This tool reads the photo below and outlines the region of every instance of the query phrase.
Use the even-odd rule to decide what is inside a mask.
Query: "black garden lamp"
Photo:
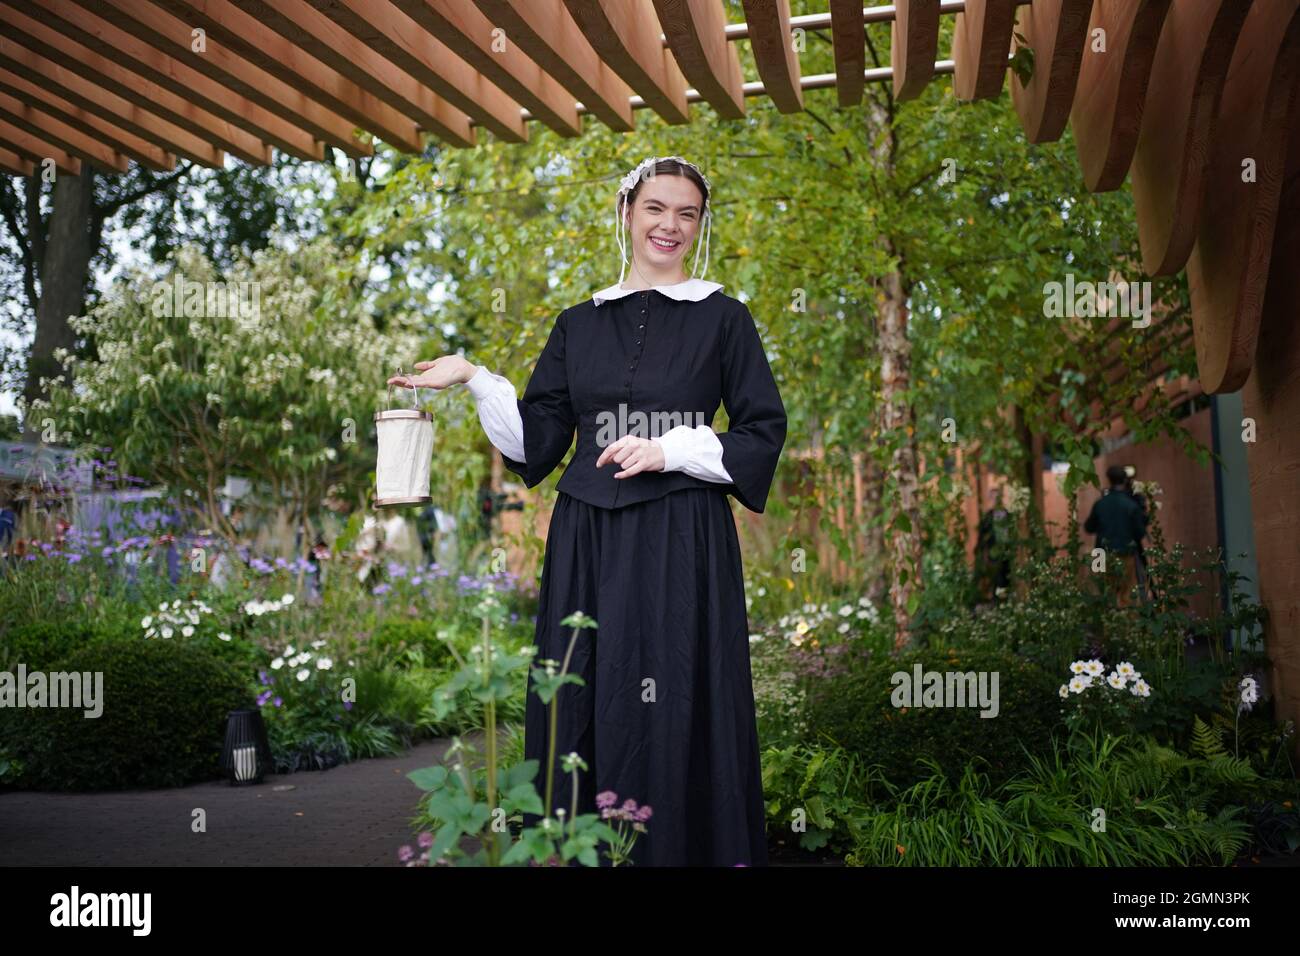
[[[264,722],[259,709],[238,709],[229,713],[220,766],[228,774],[231,785],[248,785],[262,782],[265,772],[273,764]]]

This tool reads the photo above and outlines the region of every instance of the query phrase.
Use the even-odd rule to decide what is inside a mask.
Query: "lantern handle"
[[[418,388],[412,384],[411,387],[414,393],[414,401],[413,408],[418,409],[419,407]],[[392,384],[389,383],[387,393],[387,405],[391,410],[392,394]],[[396,366],[398,375],[402,377],[407,377],[400,364]]]

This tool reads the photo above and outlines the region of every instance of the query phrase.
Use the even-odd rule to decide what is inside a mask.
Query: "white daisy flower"
[[[838,614],[846,617],[852,614],[854,610],[852,605],[846,604],[839,608]]]
[[[846,633],[850,630],[850,626],[848,622],[844,622],[838,626],[837,631],[842,634]]]
[[[1077,660],[1069,665],[1069,668],[1072,673],[1076,675],[1081,675],[1087,673],[1087,663],[1081,660]]]
[[[1088,674],[1093,677],[1100,676],[1104,673],[1105,668],[1101,661],[1093,659],[1086,662],[1085,667]]]
[[[1107,678],[1107,682],[1109,686],[1115,689],[1123,689],[1126,682],[1124,677],[1122,677],[1117,671],[1111,673]]]
[[[173,635],[174,631],[170,626],[164,625],[161,631],[163,639],[170,639]]]
[[[292,593],[287,593],[280,599],[282,604],[286,606],[291,605],[294,601],[294,597]]]
[[[1076,694],[1080,694],[1090,686],[1090,680],[1083,676],[1076,676],[1069,682],[1068,687],[1069,691]]]
[[[1130,690],[1136,696],[1145,697],[1149,697],[1151,692],[1149,685],[1143,679],[1137,679]]]
[[[141,627],[147,629],[151,628],[152,624],[152,616],[145,616],[141,622]]]
[[[1068,698],[1069,693],[1070,689],[1069,685],[1063,684],[1059,689],[1058,693],[1061,698],[1064,699]]]
[[[1135,678],[1139,676],[1134,667],[1130,662],[1120,662],[1116,668],[1116,673],[1127,680]]]
[[[303,668],[297,672],[296,676],[299,682],[306,681],[310,676],[310,672],[307,668]]]
[[[326,657],[321,657],[316,662],[317,669],[322,670],[327,670],[332,668],[332,660]]]
[[[190,637],[194,635],[195,629],[193,626],[187,625],[182,628],[182,633],[184,637]]]
[[[225,632],[221,632],[217,635],[220,640],[228,642],[232,640],[232,635]]]
[[[274,670],[277,670],[283,667],[285,663],[284,659],[281,657],[276,657],[271,663],[270,667]]]

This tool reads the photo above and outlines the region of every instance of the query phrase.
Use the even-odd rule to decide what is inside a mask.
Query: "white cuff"
[[[722,445],[714,431],[705,424],[694,428],[683,425],[671,429],[660,436],[651,440],[660,445],[664,455],[664,472],[679,471],[704,480],[722,483],[732,483],[732,479],[722,463]]]

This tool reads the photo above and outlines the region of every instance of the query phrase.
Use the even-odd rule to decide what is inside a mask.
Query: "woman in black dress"
[[[547,536],[536,626],[537,659],[563,660],[572,632],[559,622],[577,609],[596,619],[599,628],[580,632],[569,668],[586,682],[561,688],[556,747],[557,793],[567,793],[559,758],[576,751],[590,768],[580,776],[579,812],[596,812],[599,793],[651,807],[648,830],[636,843],[631,861],[640,865],[764,865],[767,852],[741,555],[728,493],[752,511],[763,512],[786,433],[785,410],[749,309],[715,283],[684,276],[684,254],[710,219],[708,182],[695,166],[678,157],[650,158],[622,179],[615,208],[620,250],[628,227],[632,275],[559,314],[521,400],[507,380],[456,355],[417,364],[422,375],[390,381],[439,388],[465,381],[476,400],[482,425],[509,468],[533,488],[551,473],[578,437],[576,449],[561,478]],[[526,704],[525,753],[545,769],[549,728],[545,706],[531,692]],[[710,425],[721,401],[729,416],[729,431],[715,434]]]

